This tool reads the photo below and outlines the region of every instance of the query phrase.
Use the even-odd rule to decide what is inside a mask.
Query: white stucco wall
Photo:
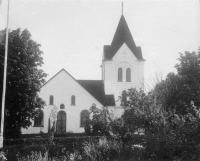
[[[108,94],[114,94],[117,101],[118,97],[119,96],[120,96],[122,91],[125,90],[132,88],[138,88],[136,89],[142,88],[143,90],[144,86],[144,61],[138,61],[134,54],[132,52],[125,43],[124,43],[114,56],[112,60],[108,61],[104,61],[102,65],[105,69],[104,72],[103,70],[105,76],[104,83],[105,93]],[[126,69],[129,68],[131,69],[131,82],[126,82]],[[118,82],[118,68],[122,68],[123,72],[123,80],[122,82]]]
[[[96,104],[99,109],[103,105],[99,102],[89,93],[68,74],[65,70],[61,70],[59,73],[43,86],[39,94],[40,97],[46,102],[47,106],[45,106],[43,110],[44,112],[44,126],[41,130],[46,133],[48,129],[48,119],[51,112],[51,110],[54,106],[53,105],[49,105],[49,96],[52,95],[54,96],[54,104],[57,108],[58,106],[58,111],[62,110],[66,112],[67,117],[66,126],[66,132],[70,131],[75,132],[84,132],[84,128],[80,126],[80,115],[81,111],[87,109],[88,111],[91,106],[93,102],[94,103]],[[32,126],[27,129],[22,129],[22,134],[39,133],[40,131],[40,127],[34,127]],[[71,97],[73,94],[76,98],[76,105],[71,105]],[[65,105],[65,109],[60,109],[60,108],[61,103]]]

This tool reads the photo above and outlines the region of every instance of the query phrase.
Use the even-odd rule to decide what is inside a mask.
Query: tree
[[[31,39],[31,33],[26,29],[21,32],[21,28],[16,30],[12,30],[9,34],[8,50],[7,71],[6,94],[5,104],[5,108],[4,135],[8,138],[13,137],[18,137],[22,128],[26,128],[31,125],[30,119],[33,119],[36,114],[37,114],[36,109],[43,108],[45,103],[38,95],[39,90],[45,82],[44,78],[48,75],[41,69],[39,69],[43,63],[43,59],[41,55],[44,53],[40,50],[40,44],[39,44]],[[1,59],[0,60],[0,90],[2,96],[3,84],[4,60],[5,50],[5,40],[6,30],[1,31],[0,54]]]
[[[186,82],[185,78],[174,73],[169,73],[166,78],[166,79],[156,85],[153,91],[154,94],[157,99],[158,102],[168,111],[173,110],[171,109],[176,109],[178,113],[184,114],[186,111],[186,107],[192,98],[191,99],[192,94],[189,86],[184,82]]]
[[[90,108],[90,114],[92,114],[92,119],[90,119],[86,120],[85,132],[88,134],[99,135],[107,135],[108,133],[108,125],[111,119],[111,118],[110,114],[111,115],[108,110],[107,107],[102,107],[101,109],[96,107],[96,104],[92,104],[92,106]]]
[[[179,63],[175,66],[176,68],[178,73],[177,74],[181,76],[185,79],[185,84],[186,84],[190,87],[191,97],[194,102],[199,105],[200,103],[200,53],[198,53],[194,52],[190,53],[186,51],[183,55],[182,53],[180,54]]]
[[[181,52],[179,59],[179,63],[176,64],[175,67],[177,70],[177,74],[171,73],[167,75],[166,79],[156,85],[154,89],[154,94],[156,95],[157,99],[166,109],[166,110],[173,109],[175,108],[178,113],[181,114],[185,114],[186,112],[186,107],[189,106],[191,100],[193,100],[199,107],[200,103],[200,53],[200,49],[198,53],[194,52],[191,53],[186,51],[183,55]]]
[[[143,90],[136,91],[138,90],[132,88],[122,93],[122,102],[124,105],[125,111],[123,115],[122,114],[122,119],[124,120],[126,127],[127,125],[126,129],[128,129],[128,131],[133,133],[141,129],[145,129],[146,132],[156,133],[162,131],[161,129],[165,128],[166,122],[166,116],[167,114],[161,105],[156,100],[155,96],[150,91],[147,95]]]
[[[139,144],[144,146],[145,148],[143,152],[145,159],[152,160],[199,160],[200,156],[199,154],[200,136],[200,110],[195,106],[193,101],[191,101],[189,106],[186,107],[188,110],[185,115],[178,115],[175,109],[170,110],[166,111],[161,104],[157,100],[158,95],[154,93],[156,91],[152,91],[148,93],[145,93],[141,90],[137,91],[136,89],[130,89],[123,92],[122,95],[122,104],[125,109],[125,111],[121,118],[111,122],[111,128],[113,133],[118,135],[125,136],[124,138],[128,138],[124,141],[132,143],[130,138],[134,139],[133,134],[139,129],[145,129],[144,137]],[[174,88],[181,89],[182,85],[180,81],[181,79],[176,74],[172,74],[168,76],[175,84],[171,83],[170,90]],[[161,84],[165,92],[164,87],[169,90],[166,86],[168,82],[165,84]],[[172,93],[174,97],[176,93]],[[133,141],[132,144],[136,144]],[[122,139],[123,142],[123,136]]]

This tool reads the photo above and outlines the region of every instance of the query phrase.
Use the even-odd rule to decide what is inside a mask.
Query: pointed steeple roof
[[[126,44],[134,47],[135,48],[136,46],[131,33],[125,19],[123,15],[121,17],[117,28],[113,39],[112,42],[111,46],[118,46],[122,43],[126,43]]]
[[[122,15],[119,22],[113,39],[111,45],[105,45],[104,48],[104,59],[109,60],[113,58],[113,57],[122,45],[125,43],[136,57],[139,60],[144,60],[142,56],[141,48],[136,46],[131,33],[127,24],[124,16]]]

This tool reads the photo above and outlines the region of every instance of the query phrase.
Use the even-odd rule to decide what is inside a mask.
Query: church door
[[[57,115],[57,132],[66,132],[66,112],[62,111],[59,111]]]

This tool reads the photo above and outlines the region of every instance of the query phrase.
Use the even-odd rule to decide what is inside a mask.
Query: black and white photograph
[[[0,118],[0,161],[147,161],[200,161],[200,0],[61,0],[0,0],[0,97],[1,103]]]

